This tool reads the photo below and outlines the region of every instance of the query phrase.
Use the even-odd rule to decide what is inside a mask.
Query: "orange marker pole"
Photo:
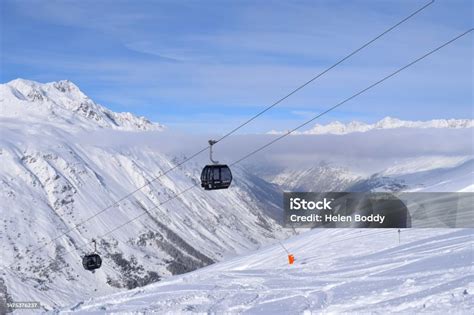
[[[288,261],[290,265],[294,263],[295,259],[293,254],[289,254],[288,257]]]
[[[286,248],[281,242],[282,241],[278,241],[279,243],[286,252],[287,252],[288,256],[288,262],[290,265],[294,263],[295,259],[293,254],[290,254],[290,253]]]

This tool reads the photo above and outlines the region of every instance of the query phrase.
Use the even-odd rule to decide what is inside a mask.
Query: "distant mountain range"
[[[470,119],[438,119],[426,121],[406,121],[390,117],[386,117],[381,120],[373,124],[369,124],[357,121],[353,121],[346,124],[336,121],[325,125],[317,124],[310,130],[299,132],[294,132],[294,134],[305,134],[309,135],[326,134],[334,134],[339,135],[357,132],[366,132],[372,130],[406,128],[452,128],[456,129],[463,128],[474,128],[474,120]],[[284,131],[279,131],[273,130],[267,133],[270,134],[280,134],[287,133]]]

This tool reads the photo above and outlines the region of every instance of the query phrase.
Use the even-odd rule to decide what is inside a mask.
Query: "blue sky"
[[[429,1],[154,1],[17,1],[1,0],[2,55],[1,78],[2,83],[19,77],[44,82],[66,79],[73,81],[95,101],[116,111],[130,111],[180,130],[224,133],[274,101]],[[446,1],[438,0],[407,23],[335,69],[246,128],[242,132],[263,132],[273,129],[286,130],[331,106],[445,41],[472,27],[473,1]],[[473,38],[471,34],[327,116],[318,122],[359,120],[371,123],[388,115],[404,119],[469,118],[474,117],[472,100]]]

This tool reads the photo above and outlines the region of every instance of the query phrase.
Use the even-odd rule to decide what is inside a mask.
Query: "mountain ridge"
[[[95,102],[82,92],[79,87],[69,80],[62,80],[44,83],[19,78],[0,85],[0,117],[7,118],[15,118],[23,120],[27,117],[29,121],[50,121],[56,123],[61,122],[73,127],[84,129],[93,128],[106,128],[129,131],[141,131],[162,130],[166,128],[161,124],[151,121],[143,116],[138,116],[128,112],[115,112]],[[295,131],[294,134],[309,135],[329,134],[342,135],[357,132],[365,132],[373,130],[404,128],[451,128],[455,129],[464,128],[474,128],[474,119],[435,119],[424,121],[403,120],[388,116],[374,123],[367,123],[355,120],[347,123],[336,121],[325,124],[317,124],[311,129],[304,131]],[[270,130],[267,134],[282,134],[287,131]]]
[[[22,79],[16,79],[4,84],[0,84],[0,117],[17,119],[30,122],[49,122],[55,124],[65,124],[73,128],[86,129],[108,128],[118,130],[139,131],[163,130],[164,126],[158,123],[153,122],[142,116],[137,116],[128,112],[117,113],[95,102],[82,92],[75,84],[68,80],[63,80],[43,83]]]
[[[425,121],[415,121],[403,120],[388,116],[372,124],[356,121],[352,121],[346,124],[339,121],[332,122],[325,125],[317,124],[309,130],[305,131],[297,131],[293,134],[308,135],[330,134],[341,135],[357,132],[367,132],[373,130],[407,128],[418,128],[422,129],[433,128],[452,128],[456,129],[463,128],[474,128],[474,120],[470,119],[436,119]],[[272,130],[267,133],[270,134],[283,134],[287,132],[281,131]]]

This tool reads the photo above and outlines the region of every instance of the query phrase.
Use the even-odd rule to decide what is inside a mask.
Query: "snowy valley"
[[[236,181],[232,190],[207,193],[197,188],[158,207],[154,206],[172,198],[198,181],[201,164],[190,163],[156,180],[157,176],[176,165],[179,158],[166,156],[149,148],[133,145],[116,147],[107,145],[84,144],[73,131],[87,129],[81,136],[86,137],[92,132],[89,128],[134,128],[133,132],[161,126],[130,115],[114,114],[85,98],[77,88],[63,89],[63,85],[34,83],[23,80],[17,80],[2,86],[0,176],[2,185],[1,222],[2,280],[7,290],[3,294],[16,300],[38,300],[48,308],[66,304],[89,294],[102,294],[135,287],[158,281],[163,277],[197,269],[232,255],[243,253],[287,235],[272,216],[279,211],[279,188],[239,169],[235,170]],[[95,237],[98,241],[98,250],[105,259],[105,266],[95,274],[85,271],[81,264],[82,255],[94,250],[90,243]],[[99,236],[141,214],[145,215],[103,238]],[[115,201],[147,183],[151,183],[129,198],[115,205]],[[88,102],[92,112],[74,112],[80,102]],[[69,106],[68,120],[56,114],[61,110],[67,111]],[[65,93],[60,99],[50,99],[51,95]],[[94,214],[112,205],[98,216],[91,218]],[[68,235],[49,241],[70,230]],[[114,118],[115,124],[108,122],[109,116]],[[228,215],[230,203],[232,207],[232,215]],[[46,244],[39,252],[31,252]],[[31,107],[32,115],[26,115]]]

